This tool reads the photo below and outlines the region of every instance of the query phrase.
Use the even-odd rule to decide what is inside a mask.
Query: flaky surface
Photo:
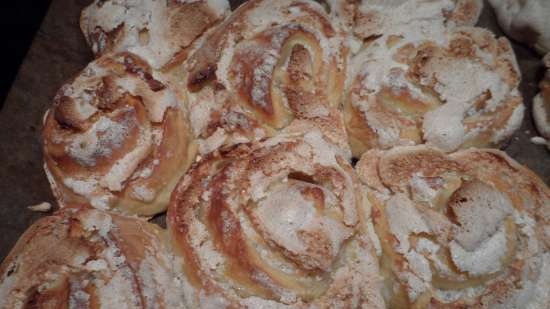
[[[293,129],[258,144],[243,144],[226,153],[213,153],[205,157],[185,176],[173,195],[168,214],[168,224],[174,245],[183,258],[182,268],[189,279],[189,287],[186,291],[186,300],[200,308],[383,308],[384,304],[380,295],[377,262],[374,258],[372,241],[366,233],[369,213],[358,207],[362,197],[358,181],[340,148],[326,140],[318,129],[310,128],[305,131]]]
[[[425,146],[397,147],[387,151],[372,150],[364,154],[356,167],[361,180],[371,189],[368,200],[372,203],[374,224],[381,243],[381,270],[386,282],[384,293],[390,308],[546,308],[550,300],[550,192],[547,186],[530,171],[515,162],[502,152],[495,150],[465,150],[450,154]]]
[[[338,28],[333,25],[321,6],[313,1],[281,1],[253,0],[245,3],[206,37],[191,55],[186,64],[171,71],[174,86],[188,105],[193,132],[199,141],[199,151],[204,154],[219,148],[272,136],[296,119],[316,119],[345,136],[342,120],[337,108],[340,102],[345,72],[345,50]]]
[[[446,24],[450,26],[472,26],[476,24],[483,8],[483,0],[445,0],[441,1],[423,0],[324,0],[323,2],[330,13],[331,18],[338,22],[345,31],[357,39],[363,40],[378,36],[393,30],[395,24],[400,22],[430,18],[436,21],[440,19]]]
[[[187,55],[192,44],[206,31],[229,13],[229,3],[225,0],[201,0],[197,1],[185,0],[168,0],[164,1],[136,0],[96,0],[82,11],[80,25],[83,33],[94,54],[98,57],[107,53],[116,52],[131,52],[146,60],[151,66],[157,69],[184,60]]]
[[[33,308],[70,309],[74,308],[107,309],[119,308],[154,309],[183,308],[181,290],[177,276],[172,273],[172,258],[166,249],[165,234],[155,226],[137,219],[126,218],[95,210],[69,209],[39,220],[26,231],[0,267],[0,309],[26,309]]]
[[[116,209],[128,214],[151,215],[166,209],[172,188],[191,163],[195,150],[185,110],[172,91],[168,89],[160,77],[143,60],[129,53],[121,53],[102,57],[89,64],[82,72],[58,91],[52,107],[45,116],[43,134],[45,168],[54,193],[61,206],[72,203],[88,203],[99,209]]]
[[[543,0],[488,0],[495,12],[498,22],[502,30],[513,39],[526,44],[535,48],[540,54],[544,54],[550,52],[550,18],[550,2]]]
[[[349,88],[345,111],[345,119],[353,152],[357,156],[369,149],[376,148],[386,149],[399,145],[429,144],[447,151],[471,147],[497,147],[507,140],[520,125],[523,118],[524,108],[521,95],[517,89],[521,77],[513,51],[508,40],[504,38],[497,38],[488,30],[472,27],[448,27],[441,16],[431,16],[428,12],[421,19],[399,20],[380,36],[366,43],[362,50],[351,61],[349,73]],[[412,8],[401,6],[395,9],[395,15],[399,16]],[[439,12],[441,2],[433,2],[433,14]]]

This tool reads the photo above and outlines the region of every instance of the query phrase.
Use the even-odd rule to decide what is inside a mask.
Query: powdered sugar
[[[97,157],[108,157],[114,149],[121,147],[129,129],[129,123],[120,122],[116,122],[105,116],[101,116],[91,129],[83,134],[75,136],[67,147],[66,152],[81,164],[87,166],[95,166]]]
[[[388,200],[386,210],[391,230],[398,240],[396,251],[404,254],[408,252],[410,248],[409,235],[413,233],[418,234],[422,232],[431,232],[428,226],[424,221],[421,215],[410,200],[405,196],[401,194],[396,194]]]
[[[329,254],[322,259],[330,259],[327,261],[316,261],[320,266],[324,268],[328,267],[339,251],[342,242],[350,236],[350,230],[345,225],[327,217],[320,217],[317,212],[312,202],[304,198],[301,191],[307,189],[297,184],[292,184],[288,186],[280,185],[279,189],[275,188],[271,189],[269,196],[259,202],[258,207],[254,212],[257,218],[273,240],[279,245],[292,252],[298,255],[307,256],[316,251],[312,247],[320,246],[320,243],[310,243],[308,239],[301,237],[304,233],[310,233],[316,235],[318,241],[330,241]],[[316,188],[325,192],[323,196],[327,197],[332,194],[320,188]],[[314,260],[321,258],[316,256],[309,257]]]
[[[449,245],[450,250],[453,261],[461,271],[467,272],[471,275],[476,276],[490,274],[499,271],[502,267],[502,261],[507,252],[507,241],[504,226],[500,226],[496,233],[482,243],[473,251],[468,251],[457,243],[459,242],[452,241]]]
[[[141,161],[149,152],[151,145],[151,135],[149,130],[140,130],[140,135],[136,147],[122,158],[114,163],[114,164],[106,175],[104,175],[100,181],[101,186],[112,191],[120,191],[123,187],[123,182],[129,178],[135,170]]]
[[[362,52],[353,57],[349,76],[360,82],[359,86],[348,80],[347,85],[353,88],[352,104],[362,112],[367,124],[376,134],[380,144],[384,148],[406,144],[400,136],[402,125],[400,119],[391,120],[391,115],[384,113],[377,114],[372,111],[372,104],[380,99],[378,95],[383,88],[396,89],[424,102],[432,103],[435,99],[424,89],[431,88],[441,106],[433,108],[425,114],[422,124],[423,138],[427,144],[436,146],[446,151],[456,150],[469,139],[473,139],[482,131],[466,127],[465,120],[493,112],[506,104],[513,104],[511,98],[518,98],[517,91],[506,82],[507,75],[497,68],[505,61],[512,66],[513,74],[519,74],[513,54],[500,54],[490,53],[480,47],[484,44],[498,44],[491,34],[480,28],[457,27],[447,22],[445,12],[453,11],[454,1],[404,1],[396,3],[363,3],[361,9],[364,13],[368,12],[377,15],[371,19],[380,22],[369,35],[381,35],[366,44]],[[443,49],[450,48],[450,44],[462,36],[483,37],[487,42],[476,42],[472,47],[475,52],[470,56],[438,55],[435,48]],[[499,143],[510,136],[518,127],[523,114],[523,107],[517,107],[504,129],[495,132],[487,142]],[[424,62],[408,67],[412,56],[406,53],[429,43],[435,47],[427,50]],[[489,94],[482,109],[475,105],[483,95]],[[419,70],[419,81],[413,81],[409,75],[414,70]],[[486,119],[487,127],[494,119]],[[399,75],[393,74],[397,71],[403,72]]]
[[[413,196],[418,198],[423,201],[431,202],[433,198],[437,195],[437,191],[430,186],[422,175],[421,173],[414,173],[410,181],[410,185]]]
[[[88,211],[85,216],[81,216],[80,220],[83,225],[85,229],[91,232],[96,232],[103,237],[107,237],[109,233],[114,226],[111,217],[107,214],[96,211]],[[96,263],[92,265],[100,265]],[[97,263],[103,263],[102,261]]]
[[[229,3],[224,0],[181,1],[170,4],[163,1],[151,1],[141,0],[136,2],[128,1],[111,1],[95,3],[86,8],[82,13],[81,24],[87,39],[95,54],[102,54],[111,51],[129,51],[136,54],[145,59],[155,68],[159,68],[167,63],[182,49],[188,46],[214,21],[223,17],[229,10]],[[197,3],[208,17],[200,21],[196,29],[180,29],[187,24],[180,18],[190,18],[185,15],[185,10],[191,10]],[[108,45],[106,35],[118,28],[121,33],[116,39]],[[102,39],[98,40],[92,35],[101,29]]]

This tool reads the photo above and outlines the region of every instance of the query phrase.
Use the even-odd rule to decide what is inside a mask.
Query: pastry
[[[524,108],[521,95],[517,89],[521,77],[512,48],[506,38],[496,38],[488,30],[472,27],[448,27],[439,19],[413,20],[408,23],[399,23],[387,28],[383,35],[366,43],[364,47],[350,62],[349,83],[344,114],[352,151],[357,156],[369,149],[376,148],[386,149],[399,145],[429,144],[447,151],[471,147],[497,147],[503,144],[522,123]],[[404,13],[396,9],[397,16]]]
[[[26,231],[0,266],[0,309],[49,308],[55,309],[70,308],[110,309],[115,308],[141,309],[150,308],[166,309],[171,308],[183,308],[180,281],[172,271],[173,260],[166,246],[165,234],[159,228],[138,219],[126,218],[95,210],[85,209],[72,209],[62,211],[39,220]]]
[[[480,15],[483,5],[483,0],[443,0],[439,1],[427,0],[323,0],[332,18],[338,22],[347,32],[362,40],[372,38],[383,34],[395,27],[395,23],[408,23],[421,20],[435,22],[439,21],[443,22],[448,26],[472,26],[476,24]]]
[[[211,27],[228,15],[230,10],[228,0],[175,1],[171,0],[161,1],[140,0],[136,1],[124,0],[96,0],[83,10],[80,19],[80,25],[83,33],[94,54],[98,57],[111,52],[120,52],[129,51],[146,60],[155,70],[185,59],[193,42]]]
[[[194,159],[195,149],[185,110],[174,94],[154,71],[140,58],[127,52],[102,57],[92,62],[71,81],[64,85],[55,96],[53,106],[45,115],[43,134],[45,168],[54,193],[61,206],[73,203],[88,203],[99,209],[115,209],[127,214],[153,215],[166,209],[172,189]]]
[[[535,96],[533,100],[533,116],[536,127],[538,131],[546,140],[545,143],[550,150],[550,81],[550,54],[548,54],[543,58],[543,62],[547,70],[543,79],[539,85],[540,89],[540,93]]]
[[[342,91],[345,71],[345,49],[338,28],[333,25],[321,6],[313,1],[284,1],[252,0],[242,5],[227,19],[212,31],[194,51],[185,64],[170,72],[173,86],[188,105],[193,132],[198,140],[200,153],[205,154],[221,147],[228,147],[234,144],[263,139],[273,135],[291,123],[293,119],[318,119],[323,122],[339,123],[341,132],[345,135],[342,120],[337,109]]]
[[[495,12],[498,22],[501,28],[509,37],[533,47],[540,53],[543,54],[550,52],[550,2],[546,0],[488,0]]]
[[[174,193],[168,212],[168,227],[177,252],[184,258],[182,267],[192,288],[186,291],[186,299],[193,302],[190,307],[233,308],[384,308],[379,289],[379,279],[372,241],[366,232],[369,213],[358,207],[362,197],[358,181],[340,148],[326,140],[318,129],[311,128],[305,132],[288,128],[283,133],[259,143],[239,145],[229,152],[214,152],[202,158],[181,181]]]
[[[374,225],[381,242],[381,272],[385,279],[384,294],[390,308],[546,308],[550,302],[550,190],[536,175],[498,150],[478,149],[464,150],[449,154],[424,145],[396,147],[388,151],[374,150],[366,152],[356,166],[359,176],[370,188],[368,201],[372,204]]]

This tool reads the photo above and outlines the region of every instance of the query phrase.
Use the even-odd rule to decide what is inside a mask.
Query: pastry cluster
[[[482,9],[482,0],[408,0],[386,1],[348,0],[251,0],[232,11],[227,0],[161,1],[97,0],[82,11],[80,26],[96,59],[59,89],[43,122],[44,168],[60,210],[36,222],[25,232],[0,267],[0,309],[58,308],[81,309],[137,308],[141,309],[280,308],[519,308],[546,309],[550,301],[550,189],[541,179],[499,150],[486,148],[503,146],[523,121],[524,105],[518,86],[522,77],[509,41],[475,25]],[[537,124],[545,132],[546,83],[542,81]],[[152,216],[166,213],[166,228],[147,221]]]

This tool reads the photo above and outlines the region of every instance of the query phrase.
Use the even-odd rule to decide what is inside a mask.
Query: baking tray
[[[83,68],[92,59],[92,55],[81,34],[78,24],[80,12],[91,0],[53,0],[48,12],[21,67],[0,114],[0,262],[4,257],[24,230],[43,214],[30,211],[26,207],[46,200],[55,205],[49,186],[42,168],[41,137],[42,116],[49,106],[56,91],[64,82]],[[530,109],[532,99],[538,90],[537,84],[544,72],[540,57],[534,51],[518,44],[512,43],[522,72],[520,89],[527,107],[527,112],[521,128],[504,149],[508,154],[537,173],[546,183],[550,183],[550,154],[545,147],[531,143],[530,138],[536,135],[533,125]],[[490,5],[486,4],[478,25],[490,29],[498,35],[503,35],[496,22]],[[233,8],[243,1],[230,1]]]

